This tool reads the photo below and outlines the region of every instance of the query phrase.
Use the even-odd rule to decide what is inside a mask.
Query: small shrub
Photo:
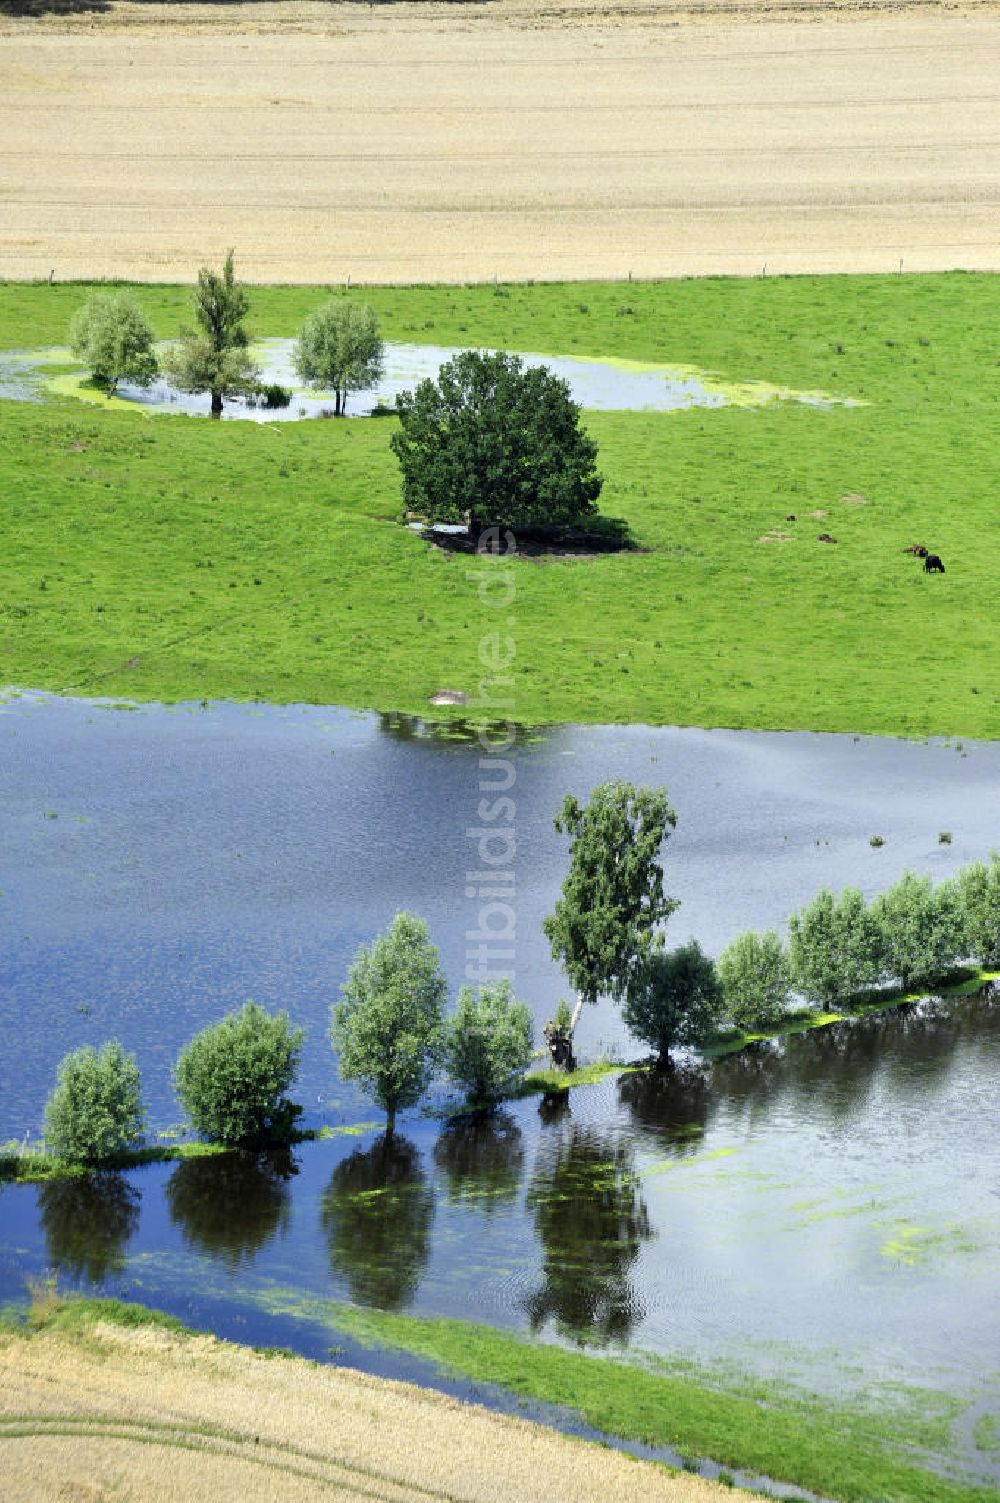
[[[272,1016],[249,1000],[242,1009],[203,1030],[182,1050],[174,1070],[174,1086],[195,1131],[212,1141],[232,1146],[257,1147],[289,1140],[301,1108],[287,1101],[286,1094],[298,1072],[304,1030],[292,1027],[285,1011]]]
[[[529,1007],[515,999],[507,980],[475,989],[465,985],[460,990],[455,1012],[445,1025],[443,1033],[442,1058],[448,1077],[462,1088],[470,1102],[489,1104],[496,1102],[512,1084],[514,1077],[531,1062],[533,1050],[533,1020]]]
[[[70,1162],[97,1165],[111,1160],[141,1139],[146,1121],[142,1105],[140,1076],[134,1056],[127,1054],[116,1040],[103,1045],[100,1050],[85,1046],[66,1056],[59,1066],[56,1086],[45,1108],[45,1141],[58,1157]]]
[[[282,409],[290,406],[294,395],[291,389],[276,383],[260,383],[255,385],[247,391],[246,399],[249,406],[259,406],[269,410]]]
[[[963,946],[967,954],[983,968],[994,968],[1000,965],[1000,855],[991,851],[988,863],[976,862],[960,870],[954,882],[959,900],[963,937]]]
[[[873,848],[877,849],[882,847],[886,844],[884,836],[879,835],[872,835],[869,840],[869,845]]]
[[[694,940],[672,952],[653,954],[640,982],[626,1000],[623,1012],[624,1021],[631,1032],[654,1049],[661,1063],[668,1063],[671,1046],[702,1043],[718,1023],[722,1006],[722,990],[714,963]]]
[[[952,842],[952,833],[949,831],[940,831],[938,837],[938,843],[944,845],[950,845]]]
[[[776,1026],[786,1014],[791,987],[791,976],[788,958],[777,932],[751,932],[742,933],[723,951],[717,963],[717,971],[723,990],[725,1011],[739,1029],[749,1032]]]

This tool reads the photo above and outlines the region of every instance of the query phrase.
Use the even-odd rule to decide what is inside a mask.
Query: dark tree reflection
[[[435,1163],[445,1176],[450,1200],[478,1206],[488,1214],[498,1207],[510,1204],[517,1196],[524,1163],[524,1150],[521,1132],[513,1118],[506,1111],[468,1115],[450,1123],[442,1130],[434,1149]]]
[[[335,1275],[346,1279],[353,1301],[386,1310],[400,1310],[412,1301],[429,1256],[430,1230],[434,1212],[434,1195],[422,1170],[419,1152],[409,1141],[395,1134],[380,1136],[367,1151],[357,1150],[336,1167],[322,1204],[322,1225],[328,1241],[331,1267]]]
[[[79,1177],[52,1180],[41,1185],[38,1192],[39,1219],[46,1239],[48,1259],[58,1271],[75,1279],[99,1283],[124,1270],[127,1245],[139,1225],[141,1193],[119,1173],[99,1172]]]
[[[643,1243],[653,1235],[630,1144],[621,1138],[569,1122],[547,1152],[544,1144],[526,1197],[543,1250],[543,1285],[526,1303],[534,1332],[552,1320],[560,1331],[582,1341],[625,1340],[644,1311],[628,1274]]]
[[[197,1252],[221,1259],[231,1268],[252,1260],[278,1232],[287,1229],[290,1216],[289,1181],[299,1170],[290,1152],[281,1151],[264,1154],[228,1153],[179,1161],[164,1191],[171,1222],[179,1228],[187,1245]]]
[[[656,1137],[660,1144],[667,1143],[677,1152],[694,1152],[699,1150],[711,1114],[712,1098],[710,1077],[703,1069],[678,1067],[666,1070],[651,1069],[620,1075],[618,1082],[619,1101],[630,1113],[637,1128]]]

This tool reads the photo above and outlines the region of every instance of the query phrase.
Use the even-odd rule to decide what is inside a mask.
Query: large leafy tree
[[[249,351],[250,339],[244,321],[249,310],[249,298],[245,288],[234,279],[233,250],[229,250],[221,275],[207,267],[200,268],[193,298],[193,309],[197,328],[182,328],[178,345],[166,355],[165,362],[170,379],[179,390],[195,393],[206,391],[211,394],[211,416],[221,418],[225,398],[250,392],[260,385],[260,372]]]
[[[462,986],[455,1011],[443,1029],[442,1060],[449,1078],[463,1089],[469,1101],[478,1107],[496,1104],[517,1075],[531,1062],[533,1047],[533,1018],[526,1004],[515,999],[508,981],[502,980],[474,990],[471,986]]]
[[[427,1089],[438,1060],[446,984],[437,950],[430,940],[426,923],[407,912],[398,913],[387,931],[358,952],[342,989],[342,1000],[333,1008],[331,1036],[343,1080],[356,1080],[387,1114],[387,1130],[391,1135],[397,1112],[416,1104]]]
[[[848,887],[836,896],[824,888],[809,904],[789,918],[789,954],[794,984],[804,997],[815,1004],[828,1007],[874,986],[879,979],[882,965],[882,947],[879,927],[858,889]]]
[[[58,1157],[72,1163],[99,1165],[114,1159],[141,1139],[145,1124],[145,1111],[141,1101],[140,1075],[134,1055],[128,1054],[117,1041],[110,1041],[97,1050],[87,1045],[68,1054],[59,1065],[56,1085],[45,1107],[45,1141]]]
[[[469,525],[475,533],[490,525],[505,528],[575,525],[594,515],[602,481],[596,470],[596,444],[580,427],[580,408],[570,397],[568,384],[544,367],[526,367],[516,355],[466,350],[441,367],[436,382],[425,378],[414,390],[396,396],[400,428],[390,441],[401,467],[405,507],[430,521]]]
[[[953,883],[946,883],[935,889],[929,876],[921,876],[907,870],[898,881],[878,896],[870,910],[879,930],[885,975],[896,979],[905,990],[912,982],[937,977],[951,967],[964,947],[962,914],[959,895]]]
[[[143,387],[148,386],[159,372],[154,349],[154,332],[150,323],[134,298],[126,291],[94,293],[74,316],[69,331],[70,344],[74,354],[87,365],[93,382],[111,398],[122,380]]]
[[[956,879],[957,892],[960,901],[965,950],[982,967],[994,967],[1000,964],[1000,855],[991,851],[988,864],[978,861],[960,870]]]
[[[722,988],[713,962],[693,939],[670,953],[660,952],[652,955],[643,974],[626,999],[623,1015],[628,1030],[655,1049],[660,1066],[669,1066],[671,1047],[700,1044],[705,1041],[719,1021],[722,1007]]]
[[[383,374],[384,348],[375,311],[369,305],[333,298],[312,314],[303,325],[293,355],[294,366],[301,379],[312,387],[334,391],[336,417],[345,414],[348,392],[372,388]]]
[[[660,851],[677,818],[664,791],[613,779],[596,787],[585,805],[569,794],[554,822],[557,830],[570,836],[570,865],[553,913],[542,923],[554,957],[561,962],[578,998],[568,1030],[572,1038],[584,1002],[595,1003],[602,994],[621,1002],[639,980],[651,954],[663,945],[657,929],[679,905],[664,893]]]
[[[272,1016],[250,1000],[242,1009],[203,1029],[181,1051],[174,1070],[175,1090],[195,1130],[210,1140],[236,1147],[259,1147],[288,1141],[302,1108],[288,1101],[286,1094],[298,1074],[304,1030],[292,1026],[284,1010]]]
[[[722,985],[725,1011],[737,1028],[747,1033],[776,1027],[786,1016],[791,990],[791,971],[789,959],[779,936],[774,930],[761,932],[748,931],[737,936],[722,952],[717,961],[717,974]]]

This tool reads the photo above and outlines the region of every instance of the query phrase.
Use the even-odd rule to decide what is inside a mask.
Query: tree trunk
[[[335,389],[335,416],[339,418],[342,414],[342,397],[339,389]]]
[[[211,395],[211,417],[215,419],[221,419],[223,407],[223,397],[221,391],[212,390]]]
[[[569,1026],[564,1030],[558,1028],[551,1022],[546,1025],[543,1031],[554,1068],[571,1072],[576,1069],[573,1045],[574,1032],[580,1016],[583,1004],[583,997],[578,994],[576,1005]]]

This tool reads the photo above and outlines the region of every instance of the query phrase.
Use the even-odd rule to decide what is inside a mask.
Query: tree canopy
[[[465,985],[460,989],[456,1009],[444,1027],[442,1057],[447,1075],[464,1090],[469,1100],[477,1105],[488,1105],[499,1100],[516,1075],[531,1062],[533,1047],[533,1018],[527,1005],[515,998],[509,982],[502,980],[477,989]]]
[[[69,332],[70,344],[74,354],[85,362],[95,385],[112,397],[120,382],[125,380],[141,387],[149,386],[158,373],[158,363],[153,349],[154,333],[152,326],[133,296],[125,290],[112,292],[95,292],[73,317]]]
[[[174,1070],[174,1084],[179,1098],[195,1129],[210,1140],[234,1146],[255,1147],[288,1140],[301,1109],[287,1100],[286,1093],[297,1076],[304,1034],[302,1028],[293,1028],[284,1010],[272,1016],[250,1000],[242,1009],[203,1029],[181,1051]]]
[[[615,780],[598,785],[585,805],[569,794],[554,822],[557,830],[570,836],[570,863],[558,902],[543,924],[554,958],[560,961],[579,998],[573,1030],[582,1002],[595,1002],[603,994],[621,1002],[637,980],[651,953],[663,943],[656,929],[679,905],[664,893],[660,850],[677,818],[667,801],[666,791]]]
[[[141,1139],[145,1125],[145,1111],[142,1105],[140,1076],[134,1055],[127,1053],[118,1041],[110,1041],[97,1050],[87,1045],[68,1054],[59,1065],[56,1085],[45,1107],[45,1141],[58,1157],[70,1162],[98,1165],[113,1159]]]
[[[641,977],[626,999],[623,1014],[626,1025],[633,1034],[656,1050],[659,1064],[668,1064],[671,1047],[703,1043],[718,1023],[722,1006],[722,988],[713,962],[693,939],[689,943],[669,953],[660,952],[651,956]]]
[[[229,250],[221,275],[204,266],[199,270],[197,285],[193,295],[193,307],[197,328],[182,328],[178,345],[167,354],[165,362],[171,381],[179,390],[195,393],[206,391],[211,394],[211,412],[213,417],[221,417],[224,398],[252,391],[260,385],[260,372],[249,351],[249,337],[244,321],[249,309],[249,298],[245,288],[234,280],[233,250]]]
[[[568,385],[544,366],[528,367],[516,355],[466,350],[441,367],[436,382],[426,378],[411,392],[399,393],[396,402],[401,427],[390,441],[401,467],[405,508],[430,521],[469,525],[476,533],[484,527],[564,527],[578,525],[595,515],[602,482],[596,471],[597,445],[580,427],[580,408],[571,398]]]
[[[717,962],[717,973],[723,989],[725,1010],[735,1026],[745,1032],[771,1028],[778,1025],[786,1015],[791,991],[791,971],[787,953],[776,930],[760,932],[751,931],[740,934],[724,949]]]
[[[404,911],[396,915],[389,929],[357,953],[342,989],[342,1000],[333,1007],[331,1038],[339,1057],[339,1073],[344,1080],[355,1080],[385,1110],[391,1132],[397,1111],[415,1105],[427,1089],[437,1062],[446,985],[437,950],[430,941],[426,923]]]
[[[789,949],[792,975],[796,988],[812,1003],[828,1007],[872,987],[879,981],[882,967],[882,943],[879,926],[858,889],[848,887],[836,897],[824,888],[812,901],[789,918]]]
[[[335,398],[335,415],[340,416],[345,413],[348,392],[374,387],[383,374],[384,348],[375,311],[368,305],[335,298],[322,305],[306,321],[297,340],[293,356],[294,367],[302,380],[312,387],[333,390]]]

